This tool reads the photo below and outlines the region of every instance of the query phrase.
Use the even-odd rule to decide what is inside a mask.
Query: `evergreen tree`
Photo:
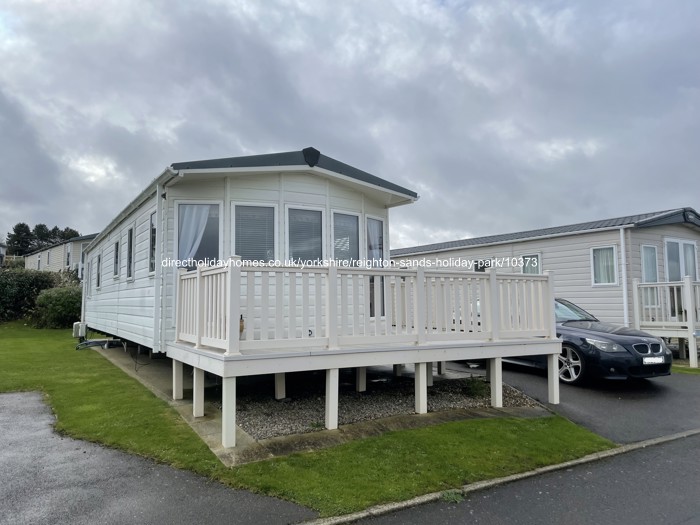
[[[8,250],[8,254],[15,255],[24,255],[32,250],[34,245],[34,237],[32,231],[26,223],[17,223],[13,228],[12,232],[8,233],[6,242]]]

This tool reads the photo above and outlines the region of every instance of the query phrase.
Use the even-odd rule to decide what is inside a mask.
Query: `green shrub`
[[[33,325],[39,328],[66,328],[71,327],[73,323],[80,320],[81,310],[81,301],[82,291],[80,286],[67,286],[48,289],[39,293],[36,302],[36,307],[32,315],[31,320]]]
[[[0,322],[5,321],[20,319],[28,315],[34,307],[37,297],[42,290],[54,287],[57,283],[57,276],[52,272],[42,272],[34,270],[16,269],[3,269],[0,273]]]

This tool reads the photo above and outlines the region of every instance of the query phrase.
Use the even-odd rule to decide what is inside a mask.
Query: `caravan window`
[[[150,217],[150,225],[149,248],[149,272],[155,272],[156,242],[156,212],[153,212]]]
[[[116,278],[119,274],[120,267],[119,256],[119,251],[120,245],[119,241],[118,241],[114,243],[114,249],[113,270],[113,274]]]
[[[290,208],[288,211],[289,251],[289,259],[295,262],[305,261],[309,262],[323,259],[323,227],[322,222],[323,216],[320,210]]]
[[[197,261],[210,264],[219,259],[219,204],[179,204],[178,213],[178,260],[194,262],[188,266],[194,267]]]
[[[334,251],[333,256],[335,260],[342,261],[351,261],[353,264],[359,260],[359,217],[355,215],[351,215],[342,213],[333,213],[333,247]]]
[[[617,278],[617,259],[615,246],[606,246],[608,247],[591,248],[592,285],[615,285],[618,283]]]
[[[270,262],[275,260],[275,208],[270,206],[258,206],[236,205],[234,217],[235,253],[244,260],[253,261]]]

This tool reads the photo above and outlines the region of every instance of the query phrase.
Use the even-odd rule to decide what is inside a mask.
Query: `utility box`
[[[73,337],[76,338],[84,338],[86,335],[86,330],[87,326],[86,323],[79,322],[75,322],[73,325]]]

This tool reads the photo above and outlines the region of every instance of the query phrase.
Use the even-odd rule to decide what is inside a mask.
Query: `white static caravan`
[[[179,163],[167,167],[88,247],[88,277],[84,285],[83,321],[91,328],[167,354],[173,360],[173,397],[181,400],[183,364],[194,367],[193,414],[203,416],[203,379],[205,370],[222,378],[222,441],[225,446],[235,446],[235,384],[238,376],[275,374],[276,397],[284,397],[284,373],[307,370],[326,370],[326,428],[337,428],[338,369],[356,368],[357,390],[364,391],[366,366],[416,363],[416,412],[427,412],[427,386],[433,362],[471,358],[491,359],[493,405],[501,406],[500,358],[507,355],[549,354],[550,358],[550,400],[558,402],[558,377],[556,359],[562,345],[555,335],[551,300],[551,280],[546,276],[499,276],[494,273],[439,272],[387,267],[389,208],[415,202],[416,193],[308,149],[304,151]],[[312,261],[299,267],[298,261]]]
[[[697,246],[700,242],[700,215],[692,208],[687,207],[540,229],[452,241],[392,250],[391,255],[393,261],[442,261],[454,264],[458,261],[479,262],[496,261],[505,265],[498,271],[520,274],[539,274],[548,270],[553,272],[555,294],[576,303],[603,321],[637,327],[658,336],[686,338],[689,342],[691,366],[697,366],[696,336],[700,334],[700,285]]]

